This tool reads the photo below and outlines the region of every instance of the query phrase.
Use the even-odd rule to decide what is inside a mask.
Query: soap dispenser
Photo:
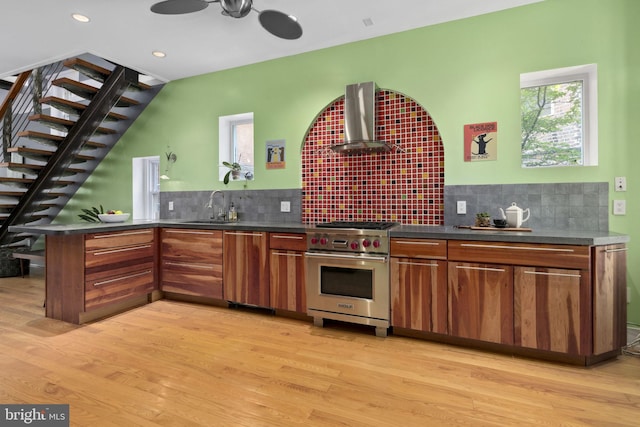
[[[238,221],[237,220],[237,212],[233,202],[232,202],[229,209],[228,216],[228,220],[232,222]]]

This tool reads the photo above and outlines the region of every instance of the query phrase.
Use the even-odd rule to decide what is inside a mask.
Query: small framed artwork
[[[285,145],[285,140],[274,140],[266,142],[266,169],[285,169],[285,152],[286,154]]]
[[[497,122],[488,122],[484,123],[468,124],[464,126],[464,161],[469,162],[478,161],[497,160]]]

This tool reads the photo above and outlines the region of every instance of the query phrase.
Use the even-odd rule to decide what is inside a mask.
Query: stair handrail
[[[3,139],[3,149],[0,153],[0,161],[5,161],[6,150],[17,145],[19,139],[18,134],[27,129],[30,122],[28,118],[34,111],[33,105],[40,100],[34,100],[34,84],[35,76],[42,76],[42,81],[37,84],[41,84],[37,98],[39,98],[48,93],[53,85],[52,82],[58,78],[65,67],[62,60],[57,62],[22,73],[10,90],[11,100],[8,94],[6,100],[3,104],[3,108],[0,112],[0,128],[2,131],[0,135]],[[4,139],[5,125],[10,122],[10,127],[9,145],[5,146]]]

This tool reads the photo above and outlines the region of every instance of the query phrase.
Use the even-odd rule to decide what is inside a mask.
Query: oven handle
[[[383,262],[382,263],[389,261],[386,256],[373,256],[369,255],[363,256],[344,254],[326,254],[310,252],[305,252],[305,256],[311,258],[334,259],[347,259],[365,261]]]

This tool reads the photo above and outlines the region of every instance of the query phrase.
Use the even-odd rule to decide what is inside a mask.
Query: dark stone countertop
[[[584,245],[603,245],[625,243],[629,242],[629,236],[613,232],[556,230],[510,231],[488,230],[474,230],[449,226],[403,225],[397,225],[390,230],[391,237],[455,240],[474,240],[500,242]],[[151,221],[137,220],[120,223],[79,223],[75,224],[17,225],[9,227],[9,231],[35,233],[49,235],[56,235],[77,234],[127,230],[132,229],[166,227],[177,227],[184,228],[255,231],[303,233],[309,225],[298,223],[279,223],[247,222],[243,221],[235,223],[206,223],[188,220],[165,220]]]

